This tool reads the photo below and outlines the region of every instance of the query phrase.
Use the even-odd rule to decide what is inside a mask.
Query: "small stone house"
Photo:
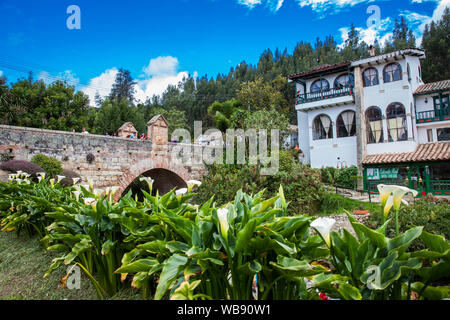
[[[147,123],[148,133],[147,138],[151,140],[153,144],[160,145],[167,145],[168,141],[168,133],[169,125],[167,121],[163,115],[156,115]]]
[[[135,128],[132,122],[125,122],[118,130],[118,137],[125,138],[138,138],[138,132]]]

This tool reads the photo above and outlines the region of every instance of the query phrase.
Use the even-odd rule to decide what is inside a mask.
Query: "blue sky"
[[[36,1],[0,0],[0,71],[10,82],[26,75],[26,70],[32,70],[36,76],[48,81],[64,78],[92,97],[97,90],[103,95],[108,94],[118,68],[125,67],[138,80],[137,97],[143,100],[148,96],[162,93],[169,83],[177,83],[186,74],[215,76],[219,73],[227,73],[229,69],[243,61],[255,64],[264,49],[287,48],[290,53],[298,41],[314,42],[317,37],[323,38],[332,34],[338,42],[342,42],[352,22],[360,29],[363,39],[370,43],[376,36],[382,41],[387,38],[392,30],[394,19],[403,14],[419,39],[425,24],[440,17],[445,7],[450,5],[450,0],[215,0],[135,0],[121,1],[91,0],[46,0]],[[66,23],[68,18],[67,9],[70,5],[77,5],[81,11],[81,30],[68,30]],[[370,16],[366,10],[371,5],[378,5],[381,11],[380,24],[376,27],[367,27],[367,21]]]

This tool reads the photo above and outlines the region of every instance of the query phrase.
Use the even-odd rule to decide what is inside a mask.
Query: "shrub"
[[[13,159],[14,158],[14,154],[13,156],[12,152],[7,151],[5,152],[0,154],[0,161],[1,163],[6,162]]]
[[[372,214],[378,214],[380,211],[380,205],[375,203],[363,202],[347,198],[341,195],[330,192],[325,192],[322,198],[320,209],[320,214],[342,214],[345,210],[349,211],[358,210],[368,210]]]
[[[77,178],[81,179],[82,177],[77,173],[73,171],[65,169],[62,173],[63,174],[61,175],[66,177],[62,180],[61,180],[60,184],[66,187],[72,186],[73,184],[73,178]]]
[[[36,176],[37,173],[46,171],[43,168],[36,164],[31,162],[20,160],[12,160],[5,162],[0,165],[0,169],[14,173],[21,171],[25,172],[31,175],[32,176]]]
[[[352,189],[356,189],[357,183],[358,170],[356,166],[352,166],[348,168],[338,169],[333,167],[329,167],[320,169],[322,182],[325,183],[339,186],[340,187]]]
[[[38,165],[44,169],[50,176],[54,176],[62,174],[63,171],[62,166],[60,161],[55,158],[46,156],[42,154],[41,154],[33,156],[31,162],[32,162]]]

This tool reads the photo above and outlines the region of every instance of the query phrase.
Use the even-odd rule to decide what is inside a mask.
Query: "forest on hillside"
[[[24,78],[8,84],[8,79],[0,77],[0,124],[79,132],[85,127],[89,132],[100,134],[113,133],[125,122],[132,121],[139,133],[146,132],[146,122],[157,114],[163,114],[169,122],[172,130],[178,128],[193,128],[194,121],[202,121],[204,129],[211,127],[218,127],[222,130],[231,127],[277,127],[281,129],[290,124],[296,124],[296,116],[293,110],[295,102],[295,93],[294,84],[289,84],[286,78],[290,75],[314,68],[319,65],[337,63],[343,61],[360,59],[369,56],[369,46],[361,40],[356,27],[352,27],[342,48],[331,35],[312,43],[300,41],[291,53],[285,49],[265,50],[256,65],[249,64],[244,61],[226,73],[220,74],[213,78],[206,75],[196,78],[191,76],[185,79],[176,86],[169,86],[161,96],[154,96],[143,103],[137,103],[134,96],[135,83],[129,71],[124,68],[120,70],[110,94],[106,99],[96,96],[95,107],[91,106],[87,95],[64,82],[58,81],[48,85],[41,80],[35,80],[31,72]],[[441,20],[427,25],[424,31],[421,47],[426,51],[427,59],[422,62],[424,82],[432,82],[450,78],[449,60],[450,56],[450,10],[447,8]],[[395,24],[392,38],[382,46],[376,41],[374,45],[377,54],[391,52],[397,50],[416,47],[416,39],[402,16]]]

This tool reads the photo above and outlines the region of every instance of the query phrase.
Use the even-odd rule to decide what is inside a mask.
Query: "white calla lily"
[[[217,210],[217,214],[219,221],[220,227],[222,235],[226,240],[227,238],[229,228],[228,217],[228,209],[224,208],[220,208]]]
[[[393,185],[389,185],[379,184],[381,185],[377,185],[378,190],[380,195],[381,205],[383,207],[384,207],[389,197],[395,189],[398,186]]]
[[[44,180],[46,176],[46,172],[40,172],[36,174],[40,176],[41,176]]]
[[[319,218],[317,219],[311,223],[311,227],[313,228],[319,233],[326,243],[329,248],[331,245],[331,239],[330,235],[331,229],[336,222],[336,220],[331,218]]]
[[[148,185],[151,192],[153,186],[154,180],[152,178],[148,177],[142,177],[138,180],[143,181],[145,181]]]
[[[392,208],[394,204],[394,196],[392,195],[390,195],[387,200],[383,208],[383,213],[385,221],[387,219]]]
[[[75,195],[77,203],[79,200],[79,198],[82,193],[81,191],[73,191],[74,196]]]
[[[186,194],[188,191],[188,189],[186,188],[181,188],[183,189],[176,190],[175,193],[177,196],[181,196]]]
[[[393,192],[394,200],[394,206],[393,204],[394,210],[399,210],[400,206],[405,195],[411,193],[415,198],[418,194],[418,191],[406,187],[398,186],[395,188]]]
[[[93,183],[94,182],[90,179],[87,180],[89,186],[89,190],[92,191],[94,190]]]
[[[97,199],[91,198],[85,198],[84,201],[85,205],[90,206],[92,207],[94,211],[96,211]]]
[[[80,178],[76,177],[74,178],[72,178],[73,184],[74,185],[76,185],[80,180]]]
[[[49,182],[50,180],[50,184],[51,188],[54,188],[55,180],[56,179],[50,179]]]
[[[186,183],[188,187],[189,192],[196,186],[200,187],[202,183],[200,181],[196,180],[189,180],[191,181],[187,181]]]
[[[59,183],[64,179],[67,177],[61,175],[57,175],[57,183]]]
[[[41,183],[42,179],[43,180],[42,176],[38,176],[40,177],[37,177],[38,181],[38,183]]]
[[[103,193],[105,193],[105,190],[101,189],[94,189],[93,193],[98,197],[102,196]]]

